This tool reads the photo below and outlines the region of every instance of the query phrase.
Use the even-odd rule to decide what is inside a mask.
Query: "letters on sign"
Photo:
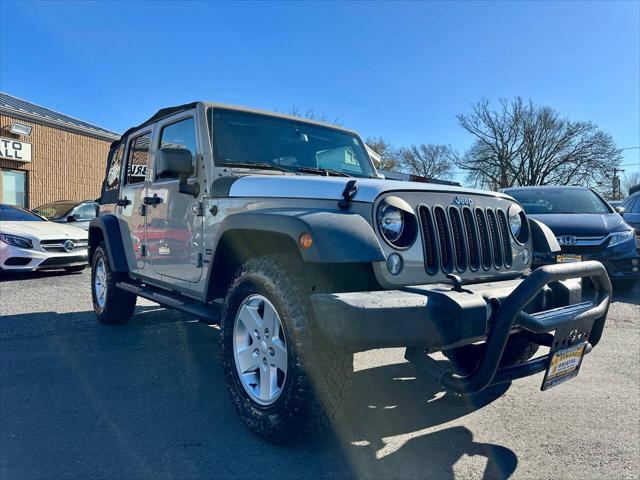
[[[26,142],[22,142],[14,139],[2,138],[0,136],[0,158],[22,162],[31,162],[31,144]]]

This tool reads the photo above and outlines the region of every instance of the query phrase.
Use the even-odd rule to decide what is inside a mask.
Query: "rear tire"
[[[134,311],[136,303],[136,295],[116,287],[117,274],[111,271],[108,255],[105,245],[102,242],[96,249],[92,260],[91,283],[91,287],[93,307],[99,322],[110,325],[124,324],[129,320]]]
[[[230,397],[238,414],[250,429],[271,442],[284,443],[299,439],[327,425],[341,413],[350,393],[353,368],[353,355],[328,343],[320,333],[314,319],[309,294],[305,289],[300,265],[284,256],[265,256],[250,260],[240,269],[228,290],[221,317],[220,347],[222,364]],[[279,333],[276,338],[264,337],[265,329],[269,318],[275,318],[279,323],[271,334]],[[269,378],[268,389],[262,390],[263,379]],[[244,350],[252,354],[248,357],[241,354]]]

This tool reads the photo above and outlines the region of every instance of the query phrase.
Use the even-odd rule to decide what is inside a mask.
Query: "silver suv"
[[[549,265],[530,273],[532,253],[560,251],[554,235],[541,223],[527,218],[519,204],[508,195],[449,186],[390,181],[380,178],[359,135],[346,129],[289,116],[201,102],[163,109],[139,126],[130,129],[111,147],[100,202],[100,214],[90,223],[89,242],[93,303],[99,322],[122,325],[132,316],[138,295],[220,326],[221,360],[232,402],[249,428],[275,443],[296,439],[339,415],[350,391],[354,352],[385,347],[406,347],[406,358],[449,392],[471,395],[489,386],[545,371],[543,390],[576,376],[584,355],[601,339],[611,292],[610,281],[599,262]],[[590,277],[595,287],[592,297],[583,300],[579,278]],[[442,351],[449,361],[435,360],[430,354]],[[532,358],[541,345],[549,348],[548,353]]]

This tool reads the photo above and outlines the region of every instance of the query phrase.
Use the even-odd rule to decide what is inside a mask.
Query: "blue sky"
[[[202,99],[267,109],[312,108],[368,136],[381,136],[397,145],[425,142],[450,144],[462,152],[472,140],[457,124],[454,115],[469,111],[470,105],[484,96],[494,101],[519,95],[553,107],[573,120],[591,120],[613,135],[620,147],[640,147],[640,2],[525,2],[327,3],[99,2],[14,2],[0,1],[0,86],[1,90],[118,132],[147,118],[161,107]],[[624,151],[627,171],[640,170],[640,148]]]

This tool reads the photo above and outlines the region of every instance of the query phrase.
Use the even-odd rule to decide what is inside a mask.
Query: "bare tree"
[[[522,147],[521,120],[523,105],[522,99],[517,98],[511,103],[501,99],[498,111],[491,111],[488,99],[483,99],[472,107],[472,112],[466,115],[462,114],[457,116],[459,125],[473,135],[476,139],[470,150],[461,158],[457,160],[458,166],[468,171],[468,180],[474,184],[493,188],[510,186],[510,181],[515,175],[515,164]]]
[[[630,188],[636,185],[640,185],[640,171],[633,172],[625,173],[622,179],[621,190],[622,194],[626,196],[628,195]]]
[[[519,97],[510,103],[501,99],[499,111],[490,111],[488,100],[483,100],[474,106],[471,114],[458,116],[459,124],[477,138],[474,144],[457,163],[459,167],[469,171],[469,181],[493,188],[523,185],[587,185],[596,186],[603,183],[608,172],[620,162],[621,156],[613,138],[590,122],[577,122],[562,118],[558,112],[548,107],[540,107],[529,101],[526,105]]]
[[[315,112],[315,110],[311,108],[307,109],[304,111],[300,110],[297,106],[293,106],[288,109],[286,113],[289,115],[316,121],[333,124],[340,127],[341,123],[337,117],[330,119],[324,112],[320,113]],[[276,109],[274,110],[277,112],[280,110]]]
[[[400,149],[396,148],[381,137],[370,137],[365,140],[366,144],[381,157],[381,162],[379,166],[380,169],[385,170],[398,171],[402,165],[402,157]]]
[[[430,178],[448,179],[452,178],[454,162],[456,155],[450,146],[429,143],[425,144],[415,145],[401,150],[403,169],[412,174]]]

